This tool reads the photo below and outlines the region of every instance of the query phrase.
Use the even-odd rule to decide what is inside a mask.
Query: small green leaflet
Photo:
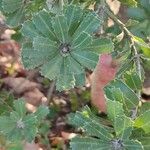
[[[127,85],[132,89],[138,91],[136,90],[141,90],[142,88],[142,82],[138,74],[137,73],[132,71],[133,72],[126,72],[124,75],[124,79]]]
[[[122,104],[120,102],[116,101],[114,101],[107,99],[107,111],[109,119],[112,120],[115,131],[117,137],[122,140],[125,139],[129,139],[127,138],[131,135],[133,123],[131,119],[126,116],[125,116]]]
[[[25,102],[23,99],[19,99],[14,101],[14,110],[10,112],[10,114],[6,116],[0,116],[0,133],[1,133],[6,136],[7,139],[11,141],[23,141],[21,140],[29,141],[29,142],[33,141],[38,131],[39,122],[43,119],[45,118],[49,111],[47,107],[43,106],[40,106],[35,113],[31,114],[27,114],[27,111],[25,106]]]
[[[11,27],[17,27],[21,25],[25,20],[27,18],[31,17],[33,13],[37,12],[38,11],[46,6],[46,4],[45,0],[33,0],[32,2],[28,1],[20,0],[1,0],[0,2],[2,9],[0,8],[2,11],[2,12],[6,17],[6,21],[7,25],[9,25]]]
[[[135,0],[119,0],[120,2],[129,6],[135,6],[133,7],[137,6],[137,1]]]
[[[99,58],[99,54],[103,52],[109,52],[113,50],[113,44],[110,40],[106,39],[95,39],[92,34],[99,29],[102,20],[93,12],[91,11],[86,14],[84,10],[77,6],[71,4],[65,6],[63,11],[61,15],[60,14],[52,15],[49,11],[43,10],[33,16],[32,20],[25,22],[22,26],[21,33],[25,36],[31,40],[31,44],[24,44],[22,48],[22,61],[25,68],[28,69],[40,68],[40,73],[47,78],[51,80],[56,80],[56,87],[58,91],[67,90],[79,85],[84,85],[85,77],[85,69],[94,70]],[[77,83],[78,78],[81,82],[82,80],[81,84]],[[86,21],[89,20],[90,24]]]
[[[112,88],[116,88],[121,90],[122,94],[121,96],[120,93],[119,94],[121,97],[120,98],[123,103],[128,111],[132,111],[130,110],[137,107],[139,103],[139,99],[132,89],[127,86],[123,81],[119,79],[115,79],[115,80],[111,82],[108,86],[106,86],[104,90],[107,91],[107,90],[108,88],[110,94]],[[107,95],[106,93],[106,97],[108,96],[108,99],[111,99],[109,98],[111,94]],[[119,92],[118,89],[116,92]],[[107,92],[105,92],[107,93],[109,92]]]
[[[120,115],[120,116],[124,115],[123,107],[121,103],[117,101],[114,101],[107,99],[107,110],[108,116],[110,120],[115,121],[115,118]]]
[[[95,138],[87,137],[84,138],[80,137],[76,137],[72,139],[70,143],[70,145],[72,149],[73,150],[80,150],[78,149],[83,150],[104,150],[108,149],[106,150],[111,150],[112,148],[109,142],[106,142]]]
[[[146,133],[150,133],[150,110],[145,111],[143,114],[142,114],[136,118],[134,125],[134,126],[138,128],[142,128],[145,132]]]
[[[134,149],[143,150],[143,146],[142,145],[139,141],[131,139],[131,135],[133,128],[133,121],[129,118],[124,115],[126,114],[123,114],[123,110],[122,105],[119,111],[117,111],[120,105],[118,107],[119,102],[117,102],[109,100],[109,107],[113,107],[114,106],[116,110],[115,109],[116,112],[112,115],[110,114],[114,111],[108,111],[110,117],[108,117],[113,119],[113,123],[115,134],[115,136],[113,136],[111,130],[108,130],[108,128],[102,124],[101,119],[91,112],[91,111],[87,106],[83,108],[84,109],[80,112],[77,111],[75,114],[71,114],[69,117],[69,122],[77,127],[83,128],[84,134],[76,136],[75,138],[71,139],[70,146],[72,150],[79,150],[77,149],[85,150],[89,149],[90,150],[106,150],[106,149],[110,150],[114,150],[114,149],[118,150],[122,150],[127,149],[132,150]],[[119,115],[121,110],[121,115]]]

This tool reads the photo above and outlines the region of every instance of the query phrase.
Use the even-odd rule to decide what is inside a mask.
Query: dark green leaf
[[[132,89],[138,91],[136,90],[141,90],[142,88],[142,82],[139,76],[136,72],[128,72],[124,75],[124,79],[127,85]]]
[[[142,145],[139,141],[135,140],[136,141],[132,140],[125,140],[127,141],[123,141],[123,146],[124,144],[125,149],[130,150],[144,150]]]
[[[61,15],[62,16],[58,16],[54,17],[52,23],[54,31],[57,37],[61,43],[67,43],[69,38],[68,35],[68,29],[67,18],[65,16]]]
[[[14,106],[15,110],[19,115],[21,118],[25,116],[27,111],[26,112],[25,101],[23,99],[19,99],[16,101],[14,101]]]
[[[73,150],[80,150],[78,149],[83,150],[104,150],[108,149],[106,150],[111,150],[112,147],[111,146],[109,142],[104,141],[94,138],[90,138],[86,137],[84,138],[76,137],[72,139],[70,143],[70,145],[72,149]]]

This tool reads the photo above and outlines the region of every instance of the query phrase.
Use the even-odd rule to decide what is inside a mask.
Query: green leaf
[[[125,149],[130,150],[136,150],[134,149],[139,150],[144,150],[142,145],[139,141],[135,140],[125,140],[127,141],[123,141],[123,146],[124,144]]]
[[[54,79],[56,80],[56,89],[63,90],[73,88],[77,84],[79,77],[82,82],[80,85],[83,85],[85,80],[85,69],[89,69],[93,70],[98,62],[99,57],[96,52],[89,51],[85,49],[81,51],[82,48],[92,44],[93,47],[98,44],[98,42],[92,43],[94,37],[90,35],[100,26],[100,20],[94,12],[87,10],[88,14],[85,14],[85,10],[80,9],[80,7],[71,5],[66,5],[60,16],[52,14],[44,10],[40,12],[33,16],[31,21],[28,21],[23,24],[21,31],[23,35],[30,39],[31,43],[28,46],[28,43],[22,46],[22,60],[23,64],[26,69],[33,69],[37,67],[40,68],[40,73],[51,80]],[[88,24],[86,19],[90,20],[90,24]],[[69,33],[71,29],[72,34]],[[79,10],[79,12],[76,11]],[[75,23],[78,22],[78,24]]]
[[[22,48],[22,56],[21,54],[22,58],[22,62],[25,68],[28,69],[33,69],[40,66],[45,63],[50,59],[52,59],[50,58],[54,56],[49,55],[52,53],[45,53],[47,52],[40,53],[42,52],[38,50],[34,50],[32,47],[32,45],[28,44],[24,44]]]
[[[56,79],[60,73],[61,65],[63,62],[63,57],[58,54],[57,56],[53,58],[41,67],[41,69],[40,73],[45,76],[45,77],[51,79],[49,80]]]
[[[56,40],[56,37],[53,31],[52,24],[50,18],[51,17],[49,13],[47,11],[43,10],[44,11],[41,11],[33,17],[33,21],[35,26],[39,31],[43,35],[46,37],[49,37],[50,40]]]
[[[16,111],[19,115],[21,118],[25,116],[27,111],[26,112],[25,101],[23,99],[19,99],[16,101],[14,101],[14,107]]]
[[[34,114],[39,122],[43,119],[48,115],[49,111],[48,107],[42,105],[40,106],[39,106]]]
[[[73,75],[71,74],[65,75],[67,74],[62,74],[64,75],[60,75],[57,80],[56,85],[56,89],[59,91],[68,90],[74,87],[75,85],[75,79]]]
[[[149,1],[145,0],[140,0],[140,4],[150,13],[149,7],[150,9],[150,5]]]
[[[21,99],[19,99],[14,102],[14,107],[15,111],[11,111],[9,115],[8,113],[7,116],[1,116],[0,119],[0,133],[1,133],[10,141],[29,141],[29,142],[33,141],[38,131],[38,127],[39,125],[38,120],[40,123],[48,113],[49,111],[47,110],[49,109],[44,106],[40,106],[35,113],[29,114],[26,113],[27,111],[25,106],[25,102]]]
[[[142,38],[136,36],[135,35],[133,39],[136,44],[140,47],[143,52],[144,55],[148,57],[150,57],[150,45],[147,44],[147,42],[146,44]],[[146,26],[146,28],[147,28],[147,27]]]
[[[133,68],[133,61],[131,57],[128,57],[130,58],[126,58],[128,59],[124,61],[120,67],[117,72],[117,77],[120,78],[123,74],[124,76],[124,73],[132,68]]]
[[[150,139],[150,135],[149,134],[145,135],[146,134],[139,136],[141,137],[136,137],[138,141],[140,141],[142,143],[143,147],[144,150],[149,150],[150,148],[150,144],[149,143]]]
[[[142,103],[142,105],[143,106],[139,107],[139,114],[143,114],[144,112],[149,110],[150,108],[150,102],[149,101]]]
[[[98,138],[100,138],[104,140],[109,141],[111,140],[113,136],[109,133],[106,127],[98,122],[96,122],[98,121],[92,118],[88,115],[87,111],[82,111],[84,112],[76,112],[75,116],[73,117],[73,121],[77,126],[82,127],[85,131],[87,135],[94,136]]]
[[[107,150],[105,149],[111,150],[112,147],[111,146],[109,142],[104,141],[94,138],[84,137],[86,138],[76,137],[72,139],[70,143],[70,145],[72,149],[73,150],[80,150],[78,149],[83,150],[88,150],[86,149],[93,150]]]
[[[31,39],[35,38],[36,37],[42,36],[36,28],[33,22],[28,20],[29,21],[27,21],[22,25],[21,32],[23,35]]]
[[[120,115],[120,116],[124,115],[123,106],[120,102],[116,101],[114,101],[107,99],[107,109],[108,117],[114,122],[116,117]]]
[[[73,36],[73,38],[75,38],[79,36],[84,32],[85,32],[90,34],[96,31],[100,27],[101,21],[95,13],[89,12],[83,20],[77,29]]]
[[[75,28],[76,29],[77,28],[82,18],[83,13],[82,9],[78,6],[72,5],[70,4],[65,10],[65,12],[64,12],[67,19],[68,28],[69,30],[69,32],[72,36],[72,34]]]
[[[2,11],[6,18],[6,22],[8,26],[15,27],[19,27],[25,20],[26,19],[30,19],[34,13],[35,13],[44,8],[45,8],[46,4],[45,5],[45,0],[44,1],[40,0],[32,0],[32,3],[31,1],[17,0],[2,0],[2,4],[1,4],[3,9],[2,10]]]
[[[79,51],[75,50],[77,51],[72,51],[71,53],[72,57],[76,59],[78,63],[79,62],[83,67],[85,67],[89,69],[94,70],[95,66],[96,67],[99,57],[98,55],[92,52],[88,51],[81,51],[77,50]]]
[[[122,140],[126,140],[129,139],[129,138],[131,135],[133,128],[132,130],[133,124],[133,120],[132,122],[131,118],[127,117],[124,115],[120,116],[122,115],[119,116],[119,115],[115,118],[114,122],[114,126],[115,132],[117,137]]]
[[[77,87],[83,86],[85,83],[85,73],[79,73],[81,74],[76,74],[74,75],[75,79],[75,83]]]
[[[114,88],[114,87],[118,89],[119,88],[122,92],[123,90],[122,94],[123,92],[123,100],[122,98],[123,103],[129,111],[132,109],[137,107],[139,103],[139,99],[132,89],[128,87],[125,83],[118,79],[117,79],[113,81],[109,84],[109,85],[105,87],[105,90],[107,90],[107,88]]]
[[[88,34],[85,32],[80,33],[82,34],[78,34],[80,35],[73,39],[73,40],[71,44],[73,48],[73,50],[85,48],[86,46],[90,45],[92,41],[92,37]]]
[[[7,24],[11,27],[15,27],[19,26],[24,19],[25,16],[24,15],[25,10],[21,8],[16,11],[12,13],[7,16],[6,17],[6,24]]]
[[[67,18],[64,16],[62,15],[58,16],[60,15],[56,16],[55,16],[52,21],[53,28],[55,33],[57,37],[61,43],[67,43],[68,41],[68,29]]]
[[[35,115],[34,114],[30,114],[26,116],[25,116],[23,120],[24,124],[25,124],[24,133],[24,138],[28,141],[30,142],[34,140],[32,139],[34,139],[36,135],[38,130],[37,127],[38,124],[36,123],[38,123]]]
[[[58,44],[56,42],[52,41],[48,38],[41,37],[37,37],[33,39],[33,47],[35,51],[39,51],[39,52],[47,54],[49,57],[49,59],[53,57],[52,56],[56,55],[56,54],[58,50]]]
[[[7,116],[0,116],[0,132],[3,134],[7,134],[12,131],[15,127],[15,122],[16,120],[9,119],[11,118]]]
[[[150,116],[149,118],[150,114],[150,110],[149,110],[147,111],[146,111],[142,114],[136,118],[134,125],[134,126],[138,128],[142,128],[145,132],[146,133],[150,133]]]
[[[141,90],[142,88],[142,82],[139,76],[136,72],[128,72],[124,75],[124,79],[126,83],[131,89],[136,90]]]
[[[104,52],[109,52],[113,51],[114,47],[113,43],[110,39],[104,38],[98,38],[100,39],[95,39],[93,40],[91,45],[86,45],[85,49],[84,47],[83,49],[92,51],[97,53],[100,54]]]
[[[133,19],[141,21],[142,20],[146,19],[147,17],[147,16],[144,10],[138,7],[136,8],[129,8],[127,11],[128,16]]]
[[[134,42],[138,44],[140,47],[149,48],[150,50],[150,46],[146,43],[145,44],[144,40],[136,36],[133,37]]]
[[[23,2],[23,0],[2,0],[2,2],[3,10],[7,13],[12,13],[19,9],[21,6],[22,8]]]
[[[129,6],[137,6],[137,1],[135,0],[119,0],[120,2]]]
[[[109,88],[105,87],[104,92],[105,90],[105,94],[107,98],[107,99],[120,102],[121,103],[122,103],[124,99],[123,95],[123,91],[122,93],[121,90],[118,88],[114,88],[116,87]]]

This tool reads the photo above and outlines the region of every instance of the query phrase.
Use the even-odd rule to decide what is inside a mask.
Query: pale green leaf
[[[148,48],[150,51],[150,47],[146,42],[145,44],[144,40],[139,37],[135,36],[134,35],[133,39],[135,43],[136,43],[141,47]]]
[[[150,110],[146,111],[142,114],[136,118],[134,125],[134,126],[138,128],[142,128],[145,132],[146,133],[150,133]]]

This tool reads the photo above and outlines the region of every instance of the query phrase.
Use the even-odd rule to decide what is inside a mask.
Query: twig
[[[51,81],[53,82],[51,83],[47,93],[47,101],[46,104],[47,102],[47,106],[50,102],[52,98],[52,96],[55,86],[55,81]]]

